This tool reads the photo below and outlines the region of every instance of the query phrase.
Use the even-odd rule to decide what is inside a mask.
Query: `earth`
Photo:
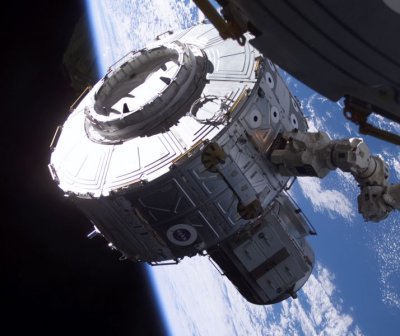
[[[259,306],[248,303],[239,293],[226,277],[221,276],[206,257],[185,258],[178,266],[147,267],[148,277],[151,282],[168,333],[174,335],[397,335],[400,328],[400,213],[393,213],[382,223],[365,223],[357,211],[358,188],[351,175],[336,171],[323,180],[315,178],[299,178],[291,189],[291,194],[318,231],[318,236],[309,239],[316,255],[317,262],[313,273],[296,300],[290,299],[272,306]],[[187,28],[204,20],[204,16],[190,0],[87,0],[86,4],[97,55],[99,77],[104,75],[110,65],[130,51],[142,48],[157,35],[167,31]],[[334,103],[316,93],[282,70],[282,75],[293,93],[299,100],[310,127],[310,131],[321,130],[327,132],[331,138],[346,138],[359,136],[355,127],[343,118],[341,110],[341,102]],[[374,153],[378,153],[390,166],[391,182],[400,181],[400,160],[398,147],[367,136],[364,140]],[[400,126],[375,115],[371,121],[382,128],[400,134]]]

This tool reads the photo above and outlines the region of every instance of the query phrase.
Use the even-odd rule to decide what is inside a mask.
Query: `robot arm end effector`
[[[271,162],[277,165],[280,173],[287,176],[314,176],[323,178],[332,170],[338,168],[353,175],[358,183],[361,190],[358,200],[358,209],[366,221],[372,221],[377,222],[386,218],[393,209],[400,209],[400,184],[389,185],[388,181],[389,175],[389,170],[387,165],[380,157],[371,155],[369,149],[362,139],[354,138],[339,140],[331,140],[325,132],[309,133],[294,131],[285,133],[281,136],[286,140],[284,148],[274,149],[271,154]]]

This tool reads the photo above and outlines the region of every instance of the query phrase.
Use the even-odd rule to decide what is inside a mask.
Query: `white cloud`
[[[379,230],[374,228],[368,228],[373,240],[373,247],[377,254],[379,269],[379,277],[382,301],[390,306],[400,309],[400,231],[400,227],[398,224],[398,215],[397,218],[390,218],[379,224]]]
[[[383,150],[382,155],[384,160],[388,165],[392,173],[393,171],[394,173],[395,181],[393,182],[398,183],[400,182],[400,161],[397,155],[387,150]]]
[[[317,117],[316,108],[315,110],[314,103],[316,99],[317,99],[319,95],[315,93],[306,99],[305,99],[301,101],[301,105],[303,106],[305,111],[308,116],[309,131],[312,132],[323,131],[327,131],[325,125],[325,124],[321,118]]]
[[[323,335],[347,335],[352,324],[353,320],[350,315],[342,313],[340,305],[334,302],[333,295],[335,292],[335,287],[333,283],[334,276],[325,268],[317,264],[316,274],[311,276],[304,289],[308,302],[310,305],[310,316],[314,322],[321,330]]]
[[[319,178],[311,177],[299,177],[297,180],[304,196],[310,200],[315,211],[324,212],[328,212],[329,216],[333,218],[336,216],[340,216],[350,221],[354,216],[353,202],[348,199],[344,193],[334,189],[328,189],[322,186],[322,182]]]
[[[90,2],[96,7],[97,12],[100,13],[96,32],[99,36],[99,43],[101,47],[102,60],[104,71],[119,58],[131,51],[141,49],[158,35],[167,32],[169,29],[174,31],[189,27],[199,22],[204,19],[204,15],[199,11],[193,1],[175,0],[130,1],[123,1],[105,0],[101,2],[93,1]]]
[[[303,295],[299,296],[299,300],[288,300],[282,303],[279,316],[276,321],[271,327],[271,335],[285,335],[292,334],[292,331],[297,330],[295,334],[306,335],[362,335],[360,328],[354,324],[353,318],[348,314],[343,312],[341,300],[337,297],[335,287],[333,283],[334,276],[328,269],[317,264],[315,271],[310,277],[303,289]]]
[[[400,133],[400,124],[384,117],[380,115],[374,114],[372,114],[369,118],[370,123],[374,124],[375,125],[379,128],[393,133],[398,134]]]
[[[221,276],[212,266],[205,257],[185,258],[178,266],[153,267],[152,272],[160,301],[170,325],[171,331],[173,335],[266,335],[361,335],[360,329],[354,322],[352,317],[344,311],[342,300],[338,296],[333,282],[334,276],[328,269],[318,264],[304,287],[297,300],[289,299],[280,304],[272,306],[259,306],[248,303],[239,293],[226,277]]]
[[[392,161],[392,165],[395,170],[396,174],[398,180],[400,180],[400,160],[397,159],[393,157],[391,161]]]

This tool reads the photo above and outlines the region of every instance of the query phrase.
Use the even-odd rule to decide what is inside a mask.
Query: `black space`
[[[74,26],[84,12],[84,1],[20,1],[4,6],[0,32],[2,45],[1,58],[1,216],[0,220],[1,280],[1,328],[8,335],[68,335],[72,334],[107,335],[163,335],[161,321],[143,266],[126,261],[118,261],[118,255],[109,250],[102,238],[87,239],[86,235],[91,229],[90,223],[62,194],[50,177],[47,166],[50,155],[49,145],[56,127],[66,119],[69,107],[76,96],[62,70],[62,57],[73,31]]]

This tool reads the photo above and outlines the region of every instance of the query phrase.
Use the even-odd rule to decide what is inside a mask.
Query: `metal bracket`
[[[160,40],[165,37],[169,35],[172,35],[174,32],[172,30],[168,30],[164,32],[159,34],[155,37],[155,41],[156,39],[157,41]]]
[[[195,3],[215,27],[218,31],[220,35],[223,39],[231,38],[236,40],[242,46],[246,43],[246,39],[243,34],[246,32],[246,27],[242,24],[235,20],[233,15],[229,15],[229,11],[227,6],[224,14],[226,21],[224,19],[213,6],[208,0],[194,0]]]
[[[231,190],[239,200],[238,209],[237,209],[240,216],[244,219],[249,220],[258,217],[263,211],[260,201],[258,200],[256,192],[234,160],[232,160],[216,142],[210,142],[203,150],[201,159],[203,164],[208,171],[219,173]]]
[[[227,156],[223,149],[216,143],[214,142],[209,142],[211,143],[207,144],[203,150],[201,157],[202,162],[206,169],[212,172],[217,172],[217,165],[220,163],[225,163],[225,160]]]

